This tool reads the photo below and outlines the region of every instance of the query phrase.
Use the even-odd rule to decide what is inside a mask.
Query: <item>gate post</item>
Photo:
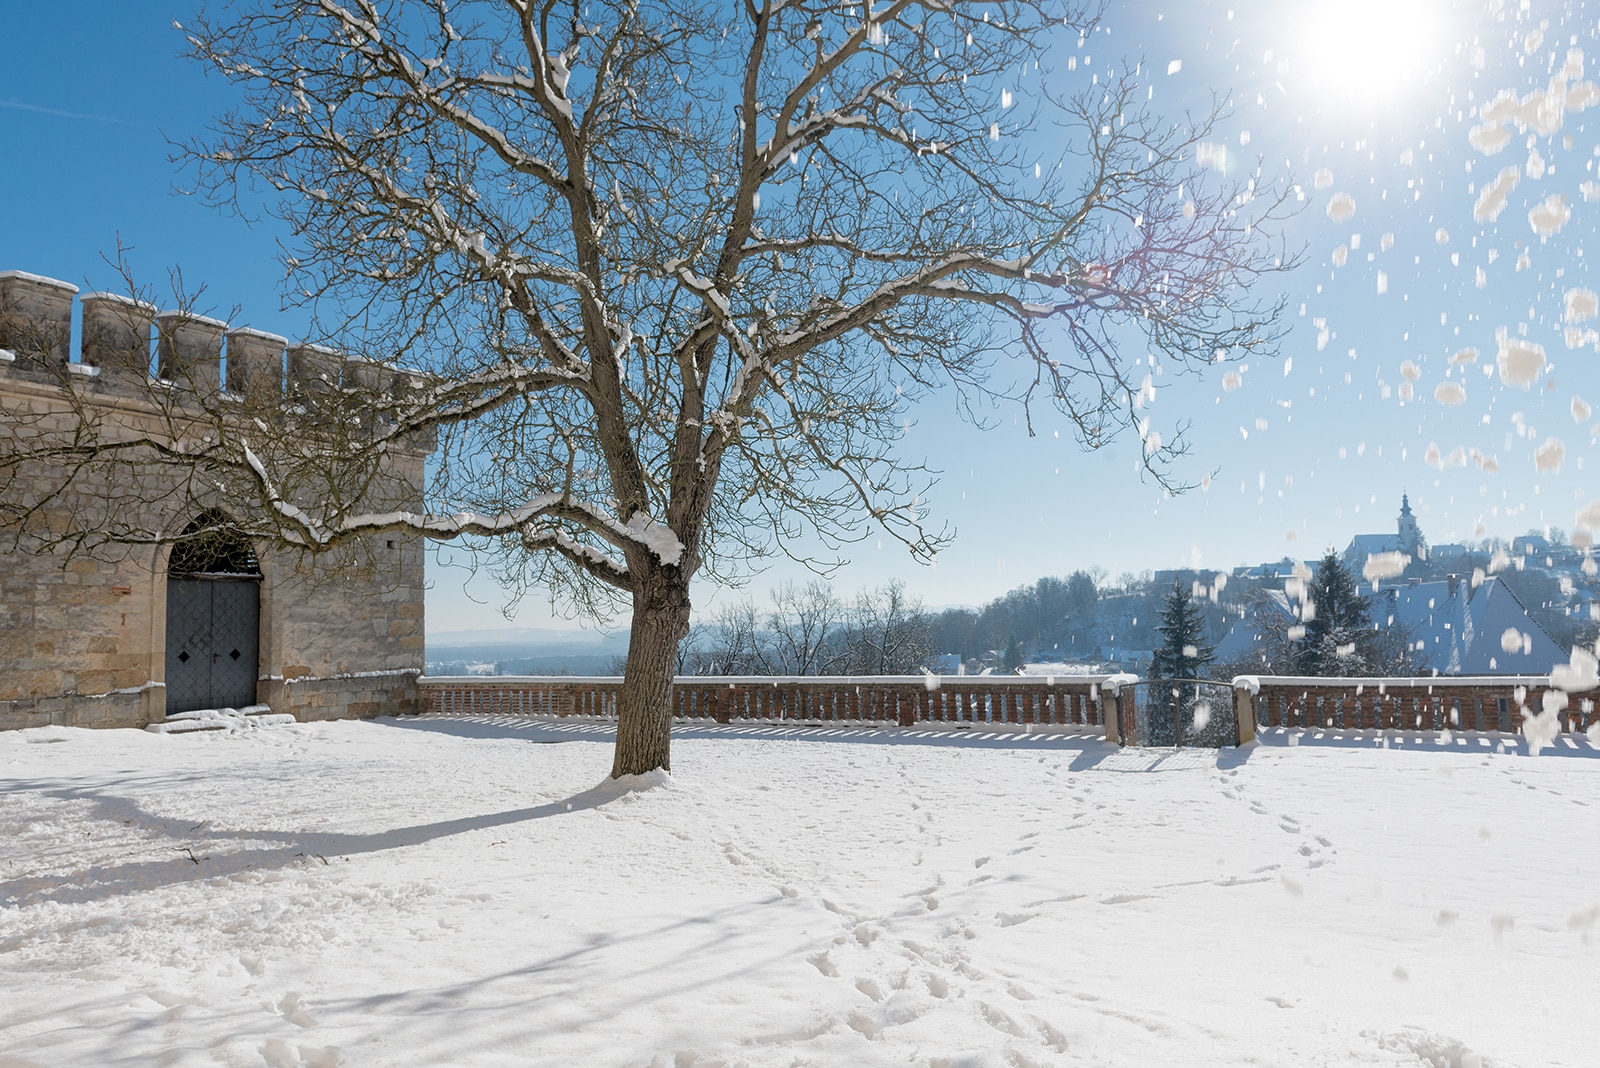
[[[1121,747],[1123,743],[1120,734],[1119,692],[1107,688],[1103,683],[1100,690],[1100,702],[1105,741]]]
[[[1255,739],[1256,733],[1256,719],[1254,695],[1249,682],[1242,678],[1235,678],[1234,683],[1234,704],[1236,727],[1236,744],[1241,746]]]

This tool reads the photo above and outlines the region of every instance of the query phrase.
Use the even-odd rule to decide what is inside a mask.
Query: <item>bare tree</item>
[[[1081,69],[1059,63],[1096,24],[1095,0],[887,0],[855,6],[819,0],[626,0],[588,5],[541,0],[258,0],[220,7],[186,26],[194,57],[237,87],[241,104],[183,150],[202,196],[250,214],[264,208],[290,225],[285,293],[313,307],[327,339],[374,358],[428,372],[413,390],[381,393],[340,381],[326,401],[364,430],[309,459],[294,432],[265,418],[186,453],[144,442],[161,463],[192,465],[213,498],[220,483],[244,532],[321,552],[387,529],[457,540],[482,552],[516,594],[539,587],[573,611],[633,613],[613,774],[669,767],[670,688],[677,647],[690,628],[690,578],[738,575],[763,553],[821,543],[824,570],[843,546],[876,530],[930,560],[948,536],[927,521],[932,473],[897,445],[917,397],[952,383],[964,401],[1016,400],[1029,419],[1053,407],[1091,449],[1132,428],[1150,475],[1173,490],[1184,438],[1149,428],[1155,361],[1174,373],[1274,349],[1281,304],[1251,297],[1251,286],[1287,262],[1269,234],[1286,196],[1248,171],[1228,180],[1199,166],[1217,112],[1170,121],[1152,112],[1138,67]],[[426,500],[417,508],[375,512],[341,488],[401,435],[439,434]],[[129,520],[95,536],[134,541],[161,536]]]
[[[823,580],[812,580],[803,586],[787,581],[771,591],[772,606],[768,620],[777,669],[784,674],[803,675],[821,674],[832,664],[833,658],[828,655],[830,637],[839,621],[843,606],[829,583]]]
[[[761,629],[760,615],[753,601],[746,600],[722,606],[712,615],[708,626],[709,636],[706,644],[703,674],[722,675],[761,675],[774,673],[767,640]]]
[[[859,591],[850,607],[842,636],[844,648],[839,660],[849,673],[860,675],[890,675],[915,673],[925,659],[936,652],[933,622],[924,609],[921,598],[908,595],[902,581],[894,580],[882,586]]]

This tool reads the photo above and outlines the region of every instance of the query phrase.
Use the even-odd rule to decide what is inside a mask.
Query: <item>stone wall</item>
[[[109,438],[180,433],[185,413],[234,404],[240,411],[267,412],[294,402],[299,412],[341,381],[390,382],[394,374],[381,365],[186,313],[165,313],[124,297],[92,293],[81,298],[81,351],[70,346],[75,286],[18,272],[0,272],[0,463],[0,492],[44,505],[0,528],[0,730],[42,725],[141,726],[165,718],[167,545],[105,546],[87,554],[49,543],[69,526],[107,522],[125,508],[145,509],[153,525],[179,531],[199,507],[231,507],[224,493],[201,499],[170,470],[132,467],[79,479],[60,493],[69,459],[5,467],[19,440],[69,443],[87,425]],[[321,557],[282,550],[262,540],[254,544],[261,568],[261,619],[257,700],[305,719],[420,711],[416,680],[423,666],[423,546],[417,537],[387,532]],[[428,441],[413,441],[385,455],[384,505],[412,504],[419,498]]]

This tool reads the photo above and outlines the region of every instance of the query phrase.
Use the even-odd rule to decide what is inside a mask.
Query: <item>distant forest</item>
[[[932,612],[902,582],[842,595],[824,581],[779,586],[764,604],[751,599],[724,606],[696,625],[680,651],[680,674],[908,674],[930,665],[941,671],[1014,671],[1026,663],[1095,664],[1142,672],[1160,640],[1157,630],[1162,602],[1175,582],[1192,595],[1204,618],[1207,642],[1215,645],[1267,590],[1283,590],[1283,579],[1202,570],[1125,573],[1113,579],[1101,568],[1089,568],[1019,586],[976,609],[952,608]],[[1395,582],[1437,580],[1453,574],[1469,577],[1478,568],[1497,575],[1557,644],[1593,643],[1600,634],[1600,623],[1575,611],[1574,582],[1596,588],[1596,579],[1579,568],[1578,555],[1555,530],[1549,540],[1555,556],[1508,555],[1506,543],[1490,540],[1471,547],[1465,555],[1413,562]],[[1215,671],[1246,670],[1248,665],[1217,665]]]

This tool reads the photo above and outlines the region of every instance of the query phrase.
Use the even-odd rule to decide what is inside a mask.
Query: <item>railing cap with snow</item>
[[[1504,687],[1542,687],[1550,685],[1551,676],[1547,674],[1524,675],[1454,676],[1405,676],[1357,677],[1241,675],[1232,679],[1235,689],[1249,689],[1257,694],[1263,686],[1348,689],[1355,687],[1397,689],[1433,689]]]
[[[1052,676],[982,675],[925,675],[891,676],[730,676],[708,675],[675,676],[674,685],[737,687],[774,687],[790,685],[845,686],[881,686],[926,687],[931,679],[939,685],[971,685],[1013,687],[1041,686],[1046,687],[1105,687],[1115,692],[1115,687],[1137,683],[1140,679],[1133,675],[1056,675]],[[517,686],[533,684],[560,686],[621,685],[622,676],[528,676],[494,675],[433,676],[425,675],[418,679],[422,685],[459,685],[463,684]]]

